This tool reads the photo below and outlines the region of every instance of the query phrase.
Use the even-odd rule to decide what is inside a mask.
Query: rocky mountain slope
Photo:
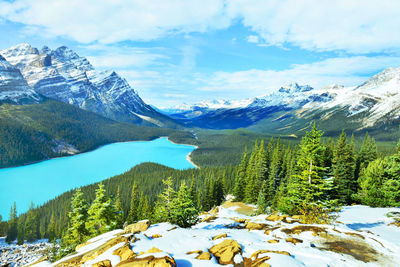
[[[389,68],[374,76],[361,85],[354,87],[346,87],[338,85],[333,85],[315,89],[306,85],[290,84],[282,87],[268,95],[262,97],[238,101],[218,101],[204,102],[193,105],[182,105],[166,111],[174,118],[182,121],[188,125],[216,129],[229,129],[243,127],[249,127],[249,129],[274,133],[295,134],[302,130],[314,120],[328,127],[333,122],[339,122],[336,126],[358,131],[374,128],[387,127],[397,127],[400,117],[400,68]]]
[[[23,104],[27,104],[36,103],[40,101],[41,97],[33,90],[29,86],[22,75],[19,69],[11,65],[5,58],[0,55],[0,103]]]
[[[142,221],[120,230],[116,230],[96,237],[77,247],[76,252],[54,263],[43,261],[32,265],[37,267],[58,266],[105,266],[109,267],[136,266],[218,266],[222,265],[233,266],[319,266],[397,266],[400,259],[400,247],[398,241],[400,237],[400,228],[394,217],[400,217],[400,208],[372,208],[365,206],[347,206],[340,212],[336,223],[332,225],[302,224],[297,216],[265,215],[252,216],[255,207],[229,201],[221,206],[200,216],[200,222],[190,228],[183,228],[167,223],[162,223],[150,225],[150,221]]]
[[[0,53],[7,61],[20,70],[28,85],[36,91],[44,96],[77,106],[115,120],[153,126],[157,126],[176,127],[177,125],[172,119],[158,112],[144,102],[126,80],[121,77],[114,71],[106,71],[100,72],[96,71],[86,58],[80,56],[67,47],[63,46],[56,49],[52,50],[45,46],[40,50],[25,43],[0,51]],[[0,71],[0,78],[3,74]]]

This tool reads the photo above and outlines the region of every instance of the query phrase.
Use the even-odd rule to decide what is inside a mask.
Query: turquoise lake
[[[72,156],[52,159],[29,165],[4,169],[0,169],[0,213],[4,219],[8,219],[10,208],[15,200],[16,203],[18,215],[28,210],[32,200],[35,205],[40,205],[64,192],[74,188],[103,180],[112,176],[120,174],[143,162],[154,162],[178,169],[195,168],[185,157],[196,148],[192,146],[172,143],[165,137],[150,141],[145,141],[118,143],[108,144],[93,151]]]

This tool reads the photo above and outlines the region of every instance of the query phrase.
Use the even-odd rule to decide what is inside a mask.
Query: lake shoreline
[[[17,168],[39,163],[54,159],[66,158],[72,156],[81,155],[87,153],[89,153],[108,145],[120,143],[142,142],[149,142],[154,141],[161,138],[167,138],[167,140],[174,144],[181,145],[193,146],[196,150],[199,146],[188,144],[183,144],[174,142],[170,140],[168,136],[160,136],[147,140],[143,140],[123,141],[119,141],[107,143],[100,145],[95,148],[78,152],[78,153],[64,155],[53,157],[46,158],[41,160],[33,161],[29,161],[29,162],[18,165],[13,165],[5,167],[0,167],[0,170],[5,169],[13,168]],[[187,161],[197,168],[201,168],[194,163],[193,163],[190,157],[191,152],[188,156]]]
[[[189,144],[185,144],[177,143],[171,140],[170,140],[168,136],[166,136],[168,140],[169,141],[174,144],[181,145],[185,145],[194,147],[195,149],[186,156],[186,160],[194,166],[195,168],[200,169],[200,166],[199,166],[193,162],[192,157],[191,159],[191,155],[197,148],[198,150],[198,146],[196,145]]]

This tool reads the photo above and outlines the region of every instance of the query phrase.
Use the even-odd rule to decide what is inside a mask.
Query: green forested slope
[[[66,154],[57,150],[60,144],[68,144],[73,146],[80,152],[88,151],[104,144],[120,141],[150,140],[160,136],[185,136],[188,134],[174,130],[162,128],[138,126],[132,124],[116,122],[98,115],[55,100],[47,100],[42,103],[29,105],[10,105],[6,104],[0,105],[0,167],[5,167],[19,165]]]

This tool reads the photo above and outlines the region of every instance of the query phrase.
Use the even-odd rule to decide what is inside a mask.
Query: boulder
[[[236,221],[234,222],[242,223],[246,223],[247,220],[243,218],[232,218],[232,220]]]
[[[269,250],[258,250],[252,254],[251,257],[252,258],[258,258],[260,254],[269,253],[273,253],[285,255],[290,256],[292,255],[290,253],[285,251]]]
[[[136,255],[131,249],[129,244],[125,244],[125,245],[118,249],[113,252],[113,255],[116,255],[120,257],[122,262],[123,261],[128,260],[133,258],[137,256]]]
[[[216,216],[212,215],[210,216],[209,216],[201,220],[201,222],[210,222],[216,219]]]
[[[279,240],[275,239],[271,239],[271,240],[266,241],[269,243],[279,243]]]
[[[143,220],[136,223],[129,225],[124,228],[124,233],[135,233],[142,232],[146,231],[149,227],[150,225],[150,221],[148,220]]]
[[[216,207],[212,210],[211,209],[210,214],[214,215],[215,217],[217,215],[219,211],[219,207],[218,206]]]
[[[295,238],[291,237],[287,238],[286,237],[286,242],[289,242],[294,244],[295,245],[298,243],[302,243],[304,242],[300,239]]]
[[[308,231],[313,232],[314,236],[319,235],[322,233],[327,233],[327,231],[325,228],[316,226],[303,225],[299,225],[291,228],[287,228],[281,229],[281,231],[287,234],[301,234],[302,232],[306,232]]]
[[[245,228],[249,230],[263,230],[269,227],[269,225],[267,224],[258,223],[249,221],[249,222],[246,223]]]
[[[266,220],[271,221],[286,221],[286,218],[289,217],[285,215],[279,216],[281,215],[272,214],[274,215],[268,215],[270,216],[266,217]]]
[[[213,237],[212,240],[216,240],[221,238],[225,238],[228,236],[226,235],[228,234],[224,233]]]
[[[145,252],[140,252],[139,255],[147,254],[152,253],[156,253],[163,252],[163,251],[155,247],[152,248]]]
[[[234,264],[233,258],[237,255],[235,254],[241,254],[242,250],[241,246],[234,240],[230,239],[225,239],[225,240],[209,249],[209,250],[218,260],[219,264],[225,265],[230,264]]]
[[[92,263],[92,267],[112,267],[111,261],[109,260],[104,260],[97,263],[93,264]]]
[[[156,257],[155,255],[150,255],[143,257],[138,257],[118,263],[115,267],[172,267],[176,267],[176,264],[174,259],[170,256],[166,254],[165,255],[160,257]]]
[[[163,236],[159,234],[155,234],[150,237],[154,239],[156,238],[160,238]]]
[[[196,258],[196,259],[201,260],[210,260],[211,258],[211,254],[208,252],[203,252],[199,254]]]

